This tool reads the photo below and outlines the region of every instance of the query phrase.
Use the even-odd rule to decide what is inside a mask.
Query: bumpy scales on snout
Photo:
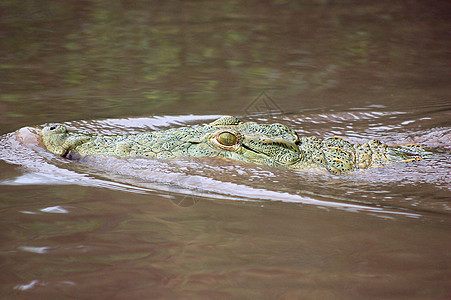
[[[243,122],[233,116],[225,116],[209,124],[201,126],[175,128],[167,130],[135,134],[113,135],[92,134],[70,131],[63,125],[54,125],[46,127],[41,131],[42,144],[52,153],[71,159],[75,159],[87,156],[146,157],[165,159],[180,157],[219,157],[234,160],[298,170],[309,168],[323,169],[335,174],[339,174],[357,169],[379,166],[392,162],[419,160],[428,153],[420,145],[408,145],[391,147],[374,140],[364,144],[352,144],[340,138],[335,137],[322,140],[315,137],[299,137],[293,130],[283,124],[258,124],[254,122]]]

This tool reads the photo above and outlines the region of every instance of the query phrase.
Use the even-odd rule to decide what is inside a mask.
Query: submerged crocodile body
[[[215,121],[203,126],[184,127],[144,133],[119,135],[112,135],[92,134],[70,131],[63,125],[54,125],[46,127],[41,131],[42,144],[52,153],[71,159],[75,159],[87,156],[152,157],[164,159],[180,157],[220,157],[240,161],[251,162],[261,165],[283,167],[294,170],[313,168],[326,170],[334,174],[339,174],[358,169],[382,166],[388,163],[406,161],[419,160],[428,153],[420,145],[388,146],[376,140],[372,140],[364,144],[352,144],[338,137],[327,138],[323,140],[315,137],[299,137],[293,129],[281,124],[259,124],[252,122],[243,122],[233,116],[225,116]]]

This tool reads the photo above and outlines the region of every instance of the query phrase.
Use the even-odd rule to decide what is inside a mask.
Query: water
[[[377,2],[330,1],[202,2],[111,2],[106,6],[101,3],[69,1],[63,5],[52,1],[22,4],[6,1],[2,5],[0,108],[0,158],[1,266],[0,295],[2,299],[175,299],[181,298],[196,299],[445,299],[451,296],[450,248],[451,202],[451,114],[447,1]],[[338,176],[313,171],[297,172],[216,159],[180,159],[165,161],[139,159],[91,158],[79,163],[58,158],[40,147],[32,131],[43,123],[60,122],[80,130],[114,134],[131,133],[207,123],[226,113],[262,123],[279,122],[294,128],[299,135],[338,136],[359,143],[376,138],[388,144],[420,143],[435,153],[423,161],[391,165]]]

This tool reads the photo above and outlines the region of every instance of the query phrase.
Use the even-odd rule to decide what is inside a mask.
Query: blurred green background
[[[25,126],[47,122],[118,117],[183,114],[245,114],[246,107],[264,90],[285,114],[311,108],[344,109],[373,105],[400,105],[405,106],[431,104],[446,99],[450,93],[450,42],[449,1],[381,1],[323,0],[301,1],[268,0],[264,1],[89,1],[21,1],[3,0],[0,5],[1,16],[0,21],[0,126],[3,133]]]

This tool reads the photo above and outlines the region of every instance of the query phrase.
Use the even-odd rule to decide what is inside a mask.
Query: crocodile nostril
[[[52,126],[48,129],[52,130],[56,129],[56,128],[55,124],[54,126]]]

